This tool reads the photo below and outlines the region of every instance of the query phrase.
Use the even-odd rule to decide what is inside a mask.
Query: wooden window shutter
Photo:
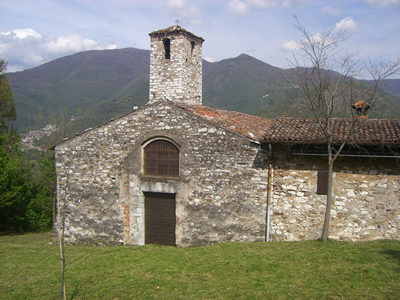
[[[172,177],[179,177],[179,149],[172,143],[168,141],[164,140],[157,140],[147,145],[144,149],[144,174],[147,175],[161,176]]]
[[[318,194],[325,195],[327,194],[328,186],[328,172],[326,171],[318,171],[317,178],[317,189],[316,193]]]

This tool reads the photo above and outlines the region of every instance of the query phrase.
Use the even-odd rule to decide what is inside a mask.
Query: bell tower
[[[161,100],[166,100],[189,105],[202,105],[202,44],[204,39],[199,37],[177,25],[176,25],[150,33],[151,46],[150,53],[150,88],[149,103]]]

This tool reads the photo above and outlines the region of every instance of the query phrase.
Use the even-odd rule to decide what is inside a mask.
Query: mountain
[[[148,96],[146,89],[147,85],[142,82],[148,81],[149,67],[149,51],[130,48],[125,49],[92,51],[83,52],[54,60],[35,68],[20,72],[8,74],[17,105],[17,119],[14,126],[22,131],[33,128],[37,128],[49,123],[57,123],[57,126],[65,126],[71,119],[81,115],[91,109],[97,104],[130,95],[133,89],[136,98],[140,95],[141,99],[137,101],[136,105],[141,105],[145,103]]]
[[[208,63],[204,65],[203,80],[204,89],[203,94],[203,104],[213,107],[239,111],[251,114],[259,114],[260,110],[268,108],[272,102],[282,100],[284,88],[288,86],[285,81],[286,71],[265,63],[245,54],[242,54],[235,58],[226,59],[212,64]]]
[[[381,89],[388,93],[400,96],[400,79],[387,79],[383,81],[381,85]]]
[[[110,119],[132,111],[133,106],[141,106],[148,102],[149,68],[149,51],[132,48],[127,49],[87,51],[60,58],[29,70],[8,74],[17,104],[17,119],[14,125],[21,132],[42,127],[50,123],[62,129],[58,133],[58,139],[103,123]],[[297,87],[294,80],[294,70],[277,68],[245,54],[213,63],[203,61],[203,104],[211,107],[234,110],[267,117],[286,116],[295,116],[299,114],[300,102]],[[371,117],[400,118],[400,97],[381,92],[379,109],[371,112]],[[369,85],[359,81],[354,93],[365,90]],[[390,87],[388,91],[396,91],[397,82],[388,82]]]

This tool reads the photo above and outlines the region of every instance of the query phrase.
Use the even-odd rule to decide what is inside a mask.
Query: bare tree
[[[335,28],[314,35],[308,32],[296,17],[297,24],[295,26],[301,35],[301,39],[297,44],[297,48],[294,52],[290,64],[295,67],[297,80],[301,96],[305,101],[307,108],[315,120],[316,125],[326,144],[328,157],[328,183],[325,215],[321,239],[325,242],[328,238],[333,187],[333,171],[335,162],[346,144],[356,142],[353,138],[354,130],[359,120],[351,108],[354,101],[355,78],[363,74],[368,74],[372,77],[374,84],[368,91],[368,95],[362,95],[369,103],[363,102],[355,108],[362,114],[374,104],[381,81],[400,71],[400,60],[394,61],[381,61],[377,63],[370,62],[363,66],[357,58],[355,53],[349,52],[342,48],[341,44],[350,37],[345,31],[340,31]],[[347,116],[345,132],[339,135],[332,119],[340,114]]]
[[[65,214],[66,202],[65,195],[61,204],[61,200],[59,190],[59,182],[57,177],[57,203],[58,213],[57,228],[59,244],[60,259],[61,271],[61,281],[60,296],[60,300],[66,300],[66,296],[65,275],[65,270],[66,264],[64,248],[64,241],[65,219]],[[68,173],[66,173],[66,186],[68,189]]]
[[[65,248],[65,229],[66,211],[68,199],[69,189],[69,175],[68,170],[64,167],[63,169],[65,174],[64,191],[63,195],[60,195],[60,190],[59,185],[60,183],[57,177],[57,186],[56,190],[57,200],[57,213],[56,228],[58,236],[59,247],[60,261],[61,270],[60,291],[60,300],[66,300],[67,296],[66,291],[65,277],[65,273],[67,265],[73,264],[83,258],[87,257],[90,253],[84,253],[80,256],[66,263]],[[73,299],[78,294],[79,290],[79,284],[77,284],[72,291],[70,298]]]

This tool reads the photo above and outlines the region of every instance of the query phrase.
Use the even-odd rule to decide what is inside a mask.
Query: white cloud
[[[97,48],[97,43],[93,40],[82,37],[78,35],[70,35],[58,37],[55,41],[51,41],[45,44],[48,52],[55,53],[66,53],[77,52]]]
[[[111,45],[107,45],[105,48],[105,49],[110,50],[117,49],[118,47],[118,45],[116,44],[109,44]]]
[[[298,4],[300,4],[308,1],[310,0],[283,0],[282,3],[283,6],[287,8],[290,8]]]
[[[258,7],[265,8],[270,7],[276,5],[276,1],[272,0],[246,0],[247,4],[252,7]]]
[[[230,0],[228,4],[228,11],[235,14],[240,15],[245,15],[253,9],[264,8],[273,7],[271,6],[281,5],[286,8],[292,8],[297,5],[307,2],[311,0]]]
[[[240,15],[244,15],[248,13],[251,9],[256,8],[267,8],[273,6],[277,4],[275,0],[230,0],[229,4],[228,5],[228,11],[232,12],[232,13]]]
[[[340,22],[336,23],[334,29],[337,31],[353,31],[358,29],[358,26],[354,19],[350,17],[343,18]]]
[[[203,59],[205,60],[212,63],[217,61],[216,60],[216,59],[212,57],[208,56]]]
[[[324,14],[333,15],[338,15],[342,14],[342,11],[339,9],[332,7],[328,6],[324,6],[324,8],[323,6],[321,10]]]
[[[298,50],[301,46],[300,44],[292,40],[290,41],[288,41],[282,44],[283,49],[287,50],[292,51]]]
[[[8,73],[23,71],[24,69],[25,68],[21,65],[7,65],[7,72],[10,72]]]
[[[191,4],[186,0],[168,0],[166,4],[164,12],[168,15],[174,17],[182,18],[184,21],[188,20],[190,24],[197,25],[201,25],[205,23],[204,18],[204,14],[195,6]]]
[[[322,33],[318,33],[310,37],[310,41],[308,43],[306,40],[302,41],[302,43],[306,43],[321,44],[329,44],[333,42],[333,40],[329,38],[328,37],[321,34]]]
[[[6,32],[2,32],[1,35],[12,37],[14,39],[20,39],[20,40],[28,38],[39,39],[43,38],[42,37],[39,33],[34,30],[30,28],[25,28],[21,29],[16,29]]]
[[[298,42],[291,40],[286,42],[281,45],[284,50],[293,51],[306,48],[310,45],[318,45],[320,46],[329,44],[333,42],[334,41],[328,38],[328,37],[321,34],[322,33],[318,33],[311,36],[309,36],[309,40],[305,39]]]
[[[43,62],[42,53],[42,47],[44,40],[42,36],[34,30],[30,28],[25,28],[23,29],[16,29],[6,32],[0,33],[0,44],[2,45],[0,48],[0,57],[3,57],[7,59],[10,67],[14,65],[26,65],[30,66]]]
[[[249,10],[248,4],[246,2],[238,0],[231,0],[228,5],[228,10],[233,13],[241,15],[245,15]]]
[[[383,6],[396,5],[400,5],[400,0],[364,0],[364,2],[368,2],[366,3],[370,4]]]
[[[185,7],[189,5],[189,3],[185,0],[168,0],[166,6],[171,9],[184,9]]]
[[[35,66],[65,55],[87,50],[96,49],[116,49],[118,45],[112,44],[105,47],[100,46],[96,41],[75,34],[64,36],[60,36],[54,39],[50,40],[40,34],[33,29],[29,28],[22,28],[0,33],[0,57],[5,58],[8,62],[8,71],[18,71]]]

